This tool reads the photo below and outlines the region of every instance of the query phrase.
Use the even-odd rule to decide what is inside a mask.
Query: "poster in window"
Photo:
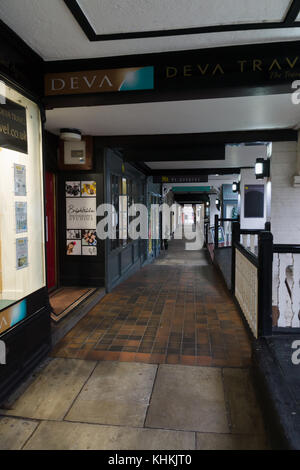
[[[80,240],[81,238],[81,230],[67,230],[66,237],[67,240]]]
[[[65,189],[66,197],[80,197],[81,195],[81,188],[80,181],[74,181],[72,182],[66,182],[65,185]]]
[[[66,218],[67,230],[74,229],[82,229],[85,227],[97,227],[96,216],[96,198],[76,198],[66,198]]]
[[[27,192],[26,187],[26,167],[23,165],[14,164],[14,176],[15,192],[15,196],[26,196]]]
[[[81,184],[81,196],[84,197],[96,197],[96,182],[94,181],[82,181]]]
[[[27,218],[27,202],[16,202],[15,205],[16,225],[16,234],[25,233],[28,231]]]
[[[96,229],[92,230],[82,230],[82,246],[95,246],[97,245],[96,230]]]
[[[80,256],[81,254],[81,240],[67,240],[66,252],[67,256]]]
[[[82,255],[85,256],[97,256],[97,248],[94,246],[83,246],[82,249]]]
[[[20,239],[16,239],[16,252],[17,266],[17,270],[23,269],[27,267],[28,267],[28,238],[18,238]]]
[[[263,184],[254,184],[252,185],[245,185],[244,190],[244,196],[245,194],[244,203],[244,218],[264,218],[264,193],[265,189]]]

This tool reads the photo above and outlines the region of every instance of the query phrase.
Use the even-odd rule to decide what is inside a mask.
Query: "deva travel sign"
[[[57,95],[85,94],[90,93],[113,92],[144,90],[154,90],[154,67],[149,66],[147,67],[127,68],[76,72],[56,73],[50,73],[45,76],[45,92],[46,96]]]

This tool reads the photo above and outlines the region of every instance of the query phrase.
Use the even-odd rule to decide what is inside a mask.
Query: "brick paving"
[[[210,264],[204,250],[198,252],[184,251],[183,241],[172,241],[169,252],[151,265],[146,266],[103,298],[53,350],[51,356],[92,360],[104,360],[161,364],[177,364],[225,367],[249,367],[251,359],[250,341],[239,313],[229,293],[214,266]]]

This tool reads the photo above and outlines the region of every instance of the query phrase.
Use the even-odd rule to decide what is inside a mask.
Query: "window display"
[[[42,155],[41,128],[40,112],[37,105],[11,88],[5,85],[0,88],[4,91],[5,96],[1,96],[0,103],[0,311],[16,303],[45,286],[45,270],[44,255],[45,251],[44,228]],[[11,322],[7,322],[7,329],[12,326]],[[23,313],[20,318],[24,317]]]
[[[67,181],[65,186],[66,204],[66,252],[67,256],[97,256],[96,219],[96,181]]]

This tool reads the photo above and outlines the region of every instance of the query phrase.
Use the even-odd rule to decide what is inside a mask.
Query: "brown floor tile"
[[[185,252],[180,242],[172,241],[169,246],[169,251],[165,257],[144,268],[117,287],[96,305],[56,347],[52,352],[52,356],[96,360],[128,361],[207,366],[230,367],[249,367],[251,359],[251,350],[249,340],[239,313],[234,303],[214,267],[206,262],[204,252]],[[194,265],[190,262],[199,259],[199,265]]]

